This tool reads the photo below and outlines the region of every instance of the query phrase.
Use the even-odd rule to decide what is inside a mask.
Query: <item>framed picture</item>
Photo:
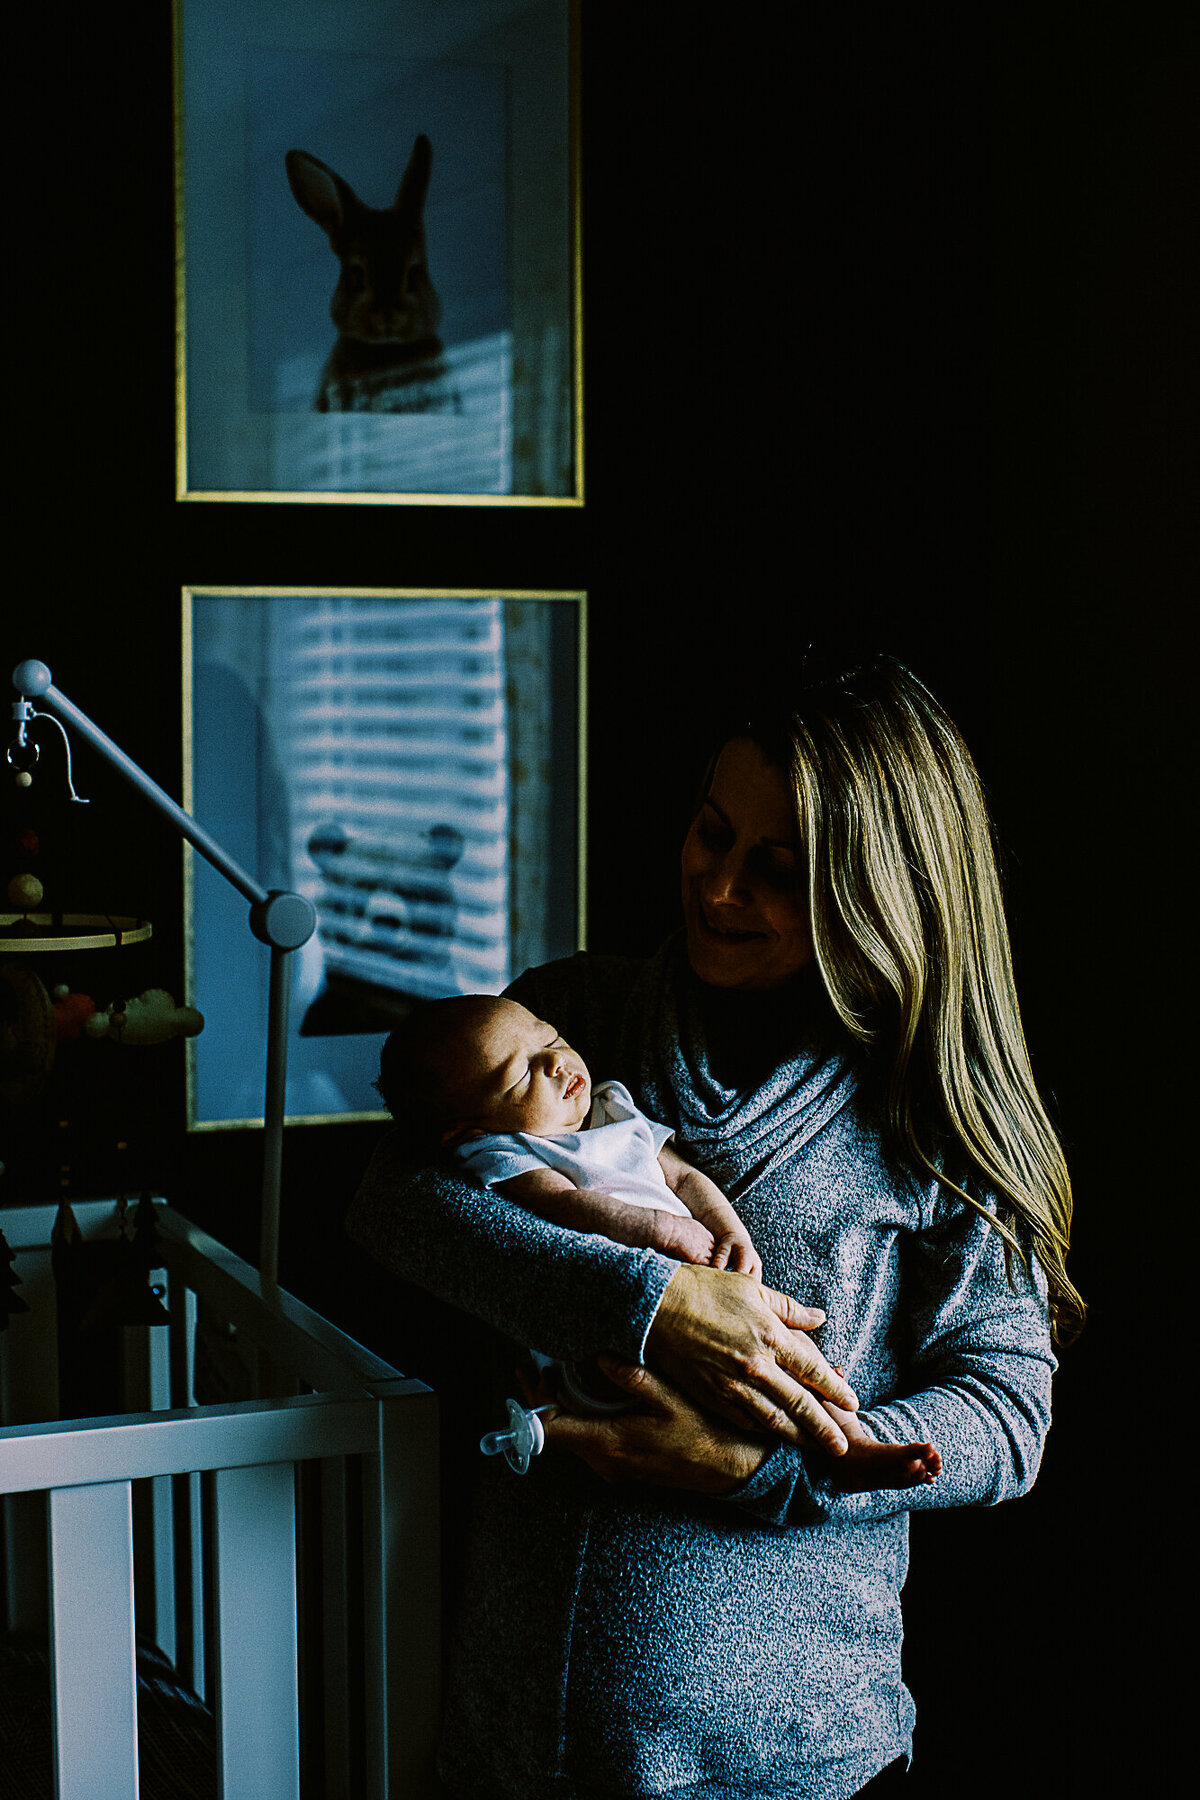
[[[584,939],[584,699],[585,595],[577,593],[388,590],[187,588],[183,593],[184,804],[233,859],[266,887],[297,891],[314,901],[316,936],[293,956],[286,1115],[297,1123],[380,1116],[374,1085],[385,1035],[408,1012],[433,998],[465,992],[498,993],[522,969],[575,951]],[[205,1030],[187,1043],[189,1130],[256,1124],[262,1116],[269,954],[248,930],[245,902],[225,879],[187,848],[186,992],[205,1015]]]
[[[177,494],[180,499],[575,505],[582,502],[582,424],[578,228],[576,0],[176,0],[177,386]]]

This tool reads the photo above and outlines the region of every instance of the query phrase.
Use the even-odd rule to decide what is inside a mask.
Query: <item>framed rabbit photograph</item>
[[[175,0],[177,491],[178,499],[576,506],[582,502],[582,418],[577,139],[578,0]]]
[[[585,596],[581,593],[189,587],[183,594],[184,804],[237,862],[265,886],[303,894],[316,908],[317,932],[292,958],[286,1111],[291,1121],[379,1117],[382,1105],[373,1085],[386,1032],[424,1001],[460,993],[498,993],[524,968],[575,952],[584,942]],[[186,987],[205,1017],[204,1031],[188,1045],[188,1129],[225,1129],[261,1119],[269,960],[246,928],[245,903],[225,879],[188,849],[185,879]]]

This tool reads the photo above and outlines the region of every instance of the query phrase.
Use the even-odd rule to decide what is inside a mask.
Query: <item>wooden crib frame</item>
[[[138,1800],[136,1641],[152,1641],[215,1715],[220,1800],[361,1800],[425,1800],[437,1792],[432,1766],[440,1679],[436,1399],[283,1291],[265,1301],[255,1270],[160,1202],[156,1203],[161,1287],[170,1325],[124,1328],[123,1413],[59,1423],[55,1293],[49,1253],[55,1206],[16,1207],[0,1214],[29,1309],[0,1333],[0,1489],[4,1541],[0,1591],[9,1630],[46,1632],[50,1649],[55,1773],[59,1800]],[[195,1403],[197,1345],[225,1344],[248,1393],[220,1405]],[[84,1239],[118,1235],[118,1204],[101,1200],[72,1204]]]

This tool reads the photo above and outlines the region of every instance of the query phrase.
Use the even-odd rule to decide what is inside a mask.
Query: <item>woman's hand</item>
[[[750,1478],[771,1450],[770,1444],[761,1437],[727,1427],[701,1412],[682,1394],[653,1375],[650,1370],[601,1355],[597,1360],[602,1372],[636,1402],[636,1410],[602,1417],[584,1417],[556,1410],[541,1415],[547,1441],[571,1451],[607,1482],[636,1480],[689,1491],[718,1495],[732,1492]]]
[[[800,1445],[813,1441],[836,1456],[846,1452],[846,1436],[821,1403],[825,1398],[853,1412],[858,1400],[805,1334],[823,1323],[826,1316],[735,1272],[683,1264],[669,1283],[647,1337],[646,1358],[669,1382],[739,1432],[766,1433]]]

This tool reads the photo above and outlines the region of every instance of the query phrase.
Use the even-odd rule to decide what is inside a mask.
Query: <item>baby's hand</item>
[[[744,1228],[727,1230],[716,1240],[710,1261],[712,1267],[745,1273],[757,1281],[762,1282],[763,1267],[761,1259]]]
[[[688,1263],[708,1265],[714,1253],[714,1239],[712,1233],[698,1221],[688,1216],[678,1215],[657,1209],[654,1215],[654,1225],[652,1247],[667,1255]]]

